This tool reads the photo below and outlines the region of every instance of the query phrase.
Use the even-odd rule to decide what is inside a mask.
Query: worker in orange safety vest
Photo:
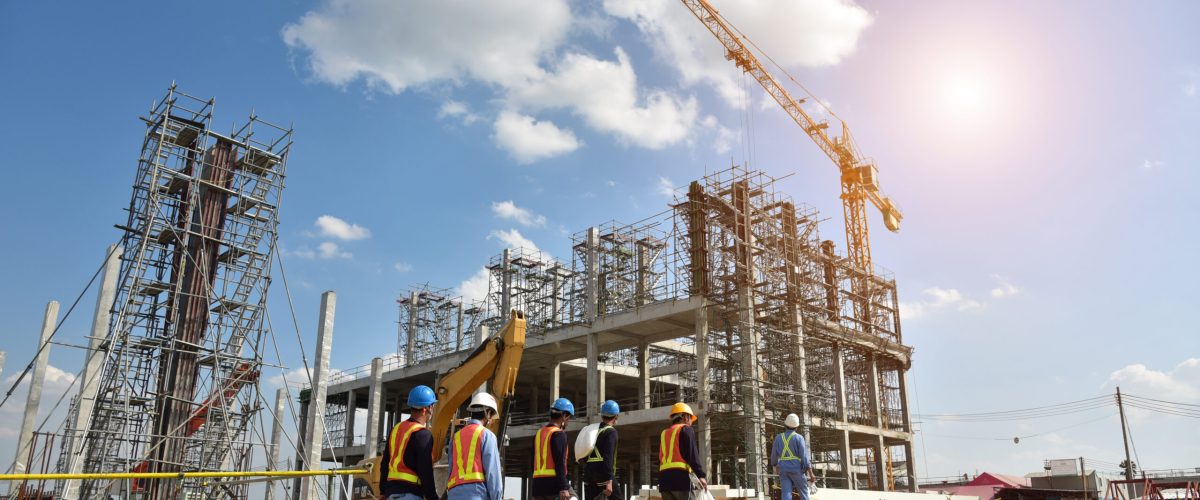
[[[427,386],[419,385],[411,390],[408,396],[409,418],[396,424],[389,433],[380,468],[380,487],[383,497],[387,500],[439,500],[433,474],[433,434],[426,426],[433,414],[433,407],[437,401],[434,391]]]
[[[568,462],[568,450],[565,429],[574,412],[573,404],[565,398],[558,398],[552,405],[550,412],[550,423],[538,430],[534,440],[534,453],[533,476],[531,487],[532,500],[569,500],[576,495],[571,487],[567,472]]]
[[[670,411],[671,425],[660,434],[659,479],[658,488],[663,500],[694,500],[699,497],[700,490],[707,490],[706,474],[700,461],[698,444],[692,426],[697,419],[689,405],[679,402],[673,405]]]
[[[485,392],[479,392],[473,396],[468,408],[470,419],[464,427],[454,434],[450,444],[449,467],[449,476],[447,486],[447,500],[503,500],[503,474],[498,447],[497,437],[487,427],[498,414],[497,400],[491,395]]]

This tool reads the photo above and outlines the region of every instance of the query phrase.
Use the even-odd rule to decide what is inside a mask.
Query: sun
[[[958,74],[948,77],[944,83],[942,94],[945,105],[951,113],[961,115],[977,115],[984,111],[987,106],[987,84],[976,75]]]

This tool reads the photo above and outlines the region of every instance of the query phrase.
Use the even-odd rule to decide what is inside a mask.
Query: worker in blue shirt
[[[503,500],[503,474],[498,447],[497,437],[487,427],[498,414],[498,407],[495,397],[485,392],[481,392],[474,395],[468,407],[470,419],[464,427],[455,433],[451,441],[449,460],[449,475],[446,494],[447,500]]]
[[[775,437],[770,459],[770,463],[774,468],[775,473],[780,476],[781,490],[781,500],[791,500],[793,487],[799,492],[801,500],[809,500],[808,482],[815,480],[812,470],[808,451],[804,438],[797,430],[800,424],[799,417],[793,413],[787,415],[784,423],[787,430]]]
[[[615,427],[620,411],[618,403],[612,400],[606,400],[600,408],[601,421],[593,450],[587,456],[584,469],[584,500],[622,500],[626,498],[623,494],[620,484],[616,482],[615,472],[616,466],[616,455],[618,444],[618,433]]]

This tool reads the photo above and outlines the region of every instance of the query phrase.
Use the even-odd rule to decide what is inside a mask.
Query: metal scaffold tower
[[[143,119],[146,129],[126,223],[117,227],[125,231],[118,291],[112,307],[108,338],[97,340],[91,353],[102,364],[94,380],[86,380],[68,421],[80,423],[67,429],[59,467],[62,472],[162,472],[247,470],[255,448],[265,446],[250,430],[263,406],[258,387],[265,330],[264,318],[287,154],[291,145],[291,129],[271,124],[252,114],[244,125],[225,135],[212,129],[214,102],[189,95],[172,86]],[[91,498],[134,492],[142,498],[244,498],[245,485],[201,490],[197,479],[127,481],[65,481],[56,488],[62,498]]]

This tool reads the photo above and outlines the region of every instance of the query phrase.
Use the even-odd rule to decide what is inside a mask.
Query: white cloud
[[[1165,165],[1163,161],[1147,159],[1143,161],[1142,166],[1143,169],[1152,169],[1159,168]]]
[[[721,3],[721,13],[768,54],[785,67],[835,65],[855,51],[860,34],[872,23],[872,17],[866,10],[849,0],[727,0]],[[673,66],[686,85],[705,84],[712,85],[728,104],[740,108],[744,106],[739,70],[724,58],[725,51],[716,39],[688,10],[672,0],[604,0],[604,9],[611,15],[631,21],[636,25],[660,59]],[[779,19],[788,19],[789,23],[781,24]]]
[[[714,152],[718,154],[723,154],[727,153],[732,149],[732,145],[740,140],[738,135],[732,130],[721,125],[715,117],[711,115],[707,115],[701,122],[702,126],[713,133],[712,146]]]
[[[468,79],[506,86],[518,85],[544,73],[538,62],[564,41],[573,20],[567,0],[514,0],[503,2],[472,2],[464,0],[451,0],[436,2],[401,2],[390,0],[327,0],[321,5],[282,29],[282,37],[290,48],[307,53],[309,69],[317,79],[338,86],[344,86],[360,78],[373,88],[399,93],[411,87],[443,82],[459,83]]]
[[[465,103],[458,101],[451,100],[443,103],[438,113],[438,118],[459,118],[464,125],[470,125],[482,120],[482,117],[472,112]]]
[[[547,220],[544,216],[535,214],[524,208],[517,207],[512,200],[499,202],[493,202],[491,207],[493,214],[504,219],[508,219],[513,220],[525,226],[536,227],[545,227]]]
[[[1176,365],[1170,372],[1153,370],[1142,364],[1132,364],[1111,373],[1106,386],[1111,387],[1120,386],[1124,392],[1143,397],[1178,402],[1191,402],[1200,401],[1200,358],[1190,358]]]
[[[412,271],[412,266],[405,262],[397,262],[393,264],[393,268],[397,271],[401,273],[406,273]]]
[[[677,193],[671,180],[664,176],[659,176],[657,183],[657,192],[662,195],[673,199]]]
[[[307,369],[303,366],[295,368],[266,378],[266,386],[273,389],[282,388],[297,389],[309,387],[311,380],[310,375],[311,371]],[[344,372],[340,370],[330,368],[328,375],[331,379],[338,376]]]
[[[367,228],[354,224],[349,223],[339,218],[328,215],[322,215],[316,219],[314,223],[322,235],[328,236],[344,240],[357,240],[369,238],[371,234]]]
[[[511,229],[507,231],[493,231],[489,234],[488,239],[496,239],[503,243],[505,247],[516,249],[521,248],[537,252],[541,252],[536,244],[524,236],[517,229]]]
[[[1006,278],[999,275],[993,274],[992,277],[1000,283],[990,291],[991,296],[998,299],[1013,296],[1019,293],[1020,289],[1014,285]]]
[[[1200,69],[1193,68],[1184,71],[1184,77],[1185,81],[1181,88],[1184,95],[1189,98],[1195,98],[1197,95],[1198,87],[1200,87]]]
[[[319,256],[324,259],[331,259],[335,258],[344,259],[349,259],[353,257],[351,253],[343,251],[340,248],[335,242],[322,242],[318,247]]]
[[[983,309],[983,304],[973,299],[968,298],[956,289],[949,289],[937,287],[931,287],[922,291],[923,298],[915,302],[900,304],[901,315],[902,319],[916,319],[937,311],[946,310],[969,311]]]
[[[538,160],[554,157],[571,152],[580,147],[580,143],[570,130],[561,129],[549,121],[536,121],[532,117],[506,110],[500,114],[494,124],[494,139],[497,146],[506,151],[519,163],[528,164]]]
[[[563,108],[580,117],[593,129],[615,135],[620,141],[651,149],[659,149],[676,143],[686,137],[696,117],[698,104],[694,98],[681,99],[665,91],[654,90],[639,99],[636,75],[625,52],[619,46],[615,51],[616,61],[601,60],[581,53],[570,53],[563,57],[550,74],[509,91],[511,101],[534,110]]]
[[[489,270],[485,267],[480,267],[472,276],[460,283],[456,290],[457,294],[463,297],[464,303],[471,304],[483,301],[486,297],[491,279]]]

